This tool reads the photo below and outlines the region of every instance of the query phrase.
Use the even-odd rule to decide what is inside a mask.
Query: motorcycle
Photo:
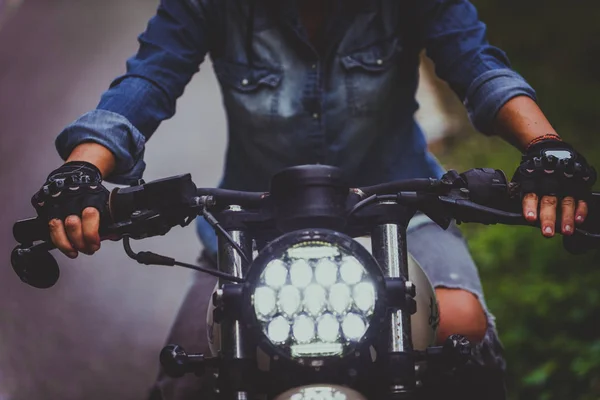
[[[254,193],[211,188],[199,190],[187,174],[113,190],[100,226],[101,239],[122,241],[127,255],[141,264],[187,267],[219,278],[207,314],[211,355],[189,354],[179,345],[168,345],[159,353],[163,371],[174,378],[190,373],[214,379],[217,397],[224,400],[265,398],[279,400],[324,399],[423,399],[448,395],[439,387],[462,388],[475,385],[479,379],[466,380],[461,374],[469,365],[472,344],[461,335],[451,335],[442,346],[434,346],[439,316],[434,289],[423,271],[407,251],[407,226],[415,215],[425,215],[445,229],[453,222],[539,226],[522,218],[518,185],[510,184],[501,170],[477,168],[460,174],[452,170],[439,179],[414,179],[351,189],[339,168],[310,164],[286,169],[273,176],[269,193]],[[167,234],[172,227],[189,225],[198,216],[203,216],[218,234],[218,269],[188,264],[151,252],[134,252],[130,241]],[[36,217],[16,222],[12,233],[19,244],[10,255],[13,268],[22,281],[37,288],[50,288],[59,279],[59,267],[49,251],[53,249],[46,222]],[[588,220],[569,240],[571,252],[580,252],[600,247],[600,193],[591,194]],[[503,398],[502,392],[486,398]]]

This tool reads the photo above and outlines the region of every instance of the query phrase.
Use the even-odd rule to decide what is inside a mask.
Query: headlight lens
[[[312,385],[310,386],[298,387],[281,394],[274,399],[276,400],[365,400],[365,397],[359,393],[349,388],[335,385]]]
[[[315,388],[310,388],[304,389],[299,393],[293,395],[289,400],[311,400],[315,399],[324,400],[347,400],[348,397],[343,393],[332,388],[327,387]]]
[[[370,324],[377,301],[376,277],[369,273],[364,264],[346,247],[324,241],[311,240],[294,244],[280,252],[266,264],[252,292],[252,299],[255,315],[262,331],[272,344],[285,350],[292,357],[314,357],[343,355],[348,348],[360,341],[364,336]]]

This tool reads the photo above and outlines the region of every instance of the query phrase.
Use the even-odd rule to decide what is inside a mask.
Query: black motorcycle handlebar
[[[111,224],[129,220],[131,215],[135,211],[157,207],[163,208],[197,208],[205,205],[223,207],[235,204],[248,209],[259,209],[270,196],[269,192],[250,192],[216,188],[194,188],[190,175],[186,174],[126,188],[115,189],[111,196],[105,215],[111,215]],[[507,212],[506,207],[497,207],[498,204],[508,204],[508,191],[504,189],[506,196],[499,196],[500,192],[496,191],[492,204],[482,198],[481,192],[486,192],[487,186],[493,187],[492,183],[469,182],[467,186],[469,195],[468,199],[458,199],[446,196],[440,188],[445,181],[433,179],[411,179],[352,189],[350,191],[360,194],[360,200],[367,196],[406,192],[439,194],[438,202],[453,208],[454,217],[465,222],[493,223],[535,226],[535,224],[525,220],[515,207],[520,205],[512,200],[513,212]],[[47,222],[38,217],[21,220],[13,225],[13,236],[18,243],[27,246],[39,241],[46,242],[50,240]],[[126,232],[123,226],[111,225],[105,222],[101,224],[100,236],[105,239],[115,239],[115,235]],[[589,208],[592,213],[600,213],[600,192],[591,193]],[[158,183],[164,184],[169,181],[170,191],[169,196],[164,196],[164,186],[162,191],[154,190]],[[464,216],[479,211],[478,215],[488,214],[489,218],[481,220],[474,220]],[[201,204],[200,200],[209,199],[210,204]],[[486,170],[478,169],[473,171],[481,172]],[[419,206],[418,201],[412,205]],[[593,233],[585,236],[595,236]],[[469,176],[467,173],[460,176]],[[184,214],[190,214],[184,210]]]
[[[205,207],[223,208],[234,204],[246,208],[256,210],[264,206],[271,195],[263,192],[250,192],[221,189],[195,188],[190,175],[186,174],[127,188],[114,190],[104,215],[111,215],[101,223],[100,234],[102,240],[118,240],[126,236],[141,237],[166,233],[171,227],[189,222],[191,217],[200,214]],[[404,201],[428,214],[426,205],[437,214],[449,216],[460,222],[533,226],[539,226],[539,221],[534,223],[527,221],[520,212],[520,201],[510,200],[510,187],[500,170],[476,169],[460,175],[452,171],[439,180],[431,179],[417,179],[400,181],[350,190],[357,195],[356,201],[360,201],[369,196],[396,193],[399,201]],[[43,288],[52,286],[59,277],[58,266],[48,251],[55,248],[50,240],[47,222],[38,218],[31,218],[14,223],[13,234],[19,245],[11,254],[11,262],[15,271],[24,282],[36,287]],[[577,229],[576,233],[586,242],[585,250],[589,248],[600,248],[600,193],[593,193],[588,204],[592,221],[587,220],[583,227],[592,231]],[[142,218],[133,218],[137,213]],[[501,207],[510,203],[511,207]],[[560,232],[558,223],[556,231]]]

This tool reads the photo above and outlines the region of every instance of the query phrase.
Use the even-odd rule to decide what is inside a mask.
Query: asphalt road
[[[82,256],[74,262],[58,255],[62,278],[54,288],[40,291],[21,284],[10,268],[8,257],[14,245],[10,230],[15,220],[34,215],[28,200],[51,170],[61,163],[53,144],[56,134],[68,123],[95,106],[101,93],[112,79],[124,71],[124,61],[136,48],[136,38],[155,9],[157,0],[26,0],[19,10],[3,25],[0,34],[0,187],[3,193],[0,212],[0,253],[5,261],[0,270],[0,400],[59,400],[142,399],[157,370],[157,356],[190,280],[190,273],[182,269],[140,266],[126,257],[119,243],[105,243],[96,257]],[[164,123],[146,148],[147,180],[191,171],[196,183],[202,186],[215,186],[221,172],[225,141],[225,122],[219,93],[211,68],[205,66],[187,89],[175,118]],[[136,243],[136,249],[149,248],[192,262],[200,249],[192,227],[175,229],[168,236]],[[423,122],[433,136],[443,120],[425,109]]]

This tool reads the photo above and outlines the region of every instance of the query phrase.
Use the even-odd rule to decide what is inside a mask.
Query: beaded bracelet
[[[528,150],[534,145],[542,141],[547,140],[555,140],[562,141],[562,140],[559,135],[555,134],[545,134],[534,139],[527,145],[526,150]]]

